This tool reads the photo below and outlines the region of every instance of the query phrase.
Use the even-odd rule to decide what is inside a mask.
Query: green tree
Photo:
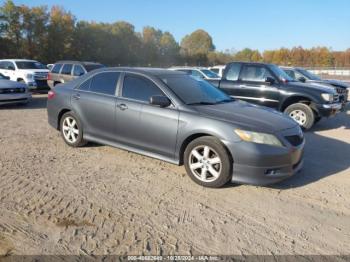
[[[200,29],[195,31],[189,35],[187,35],[182,39],[181,43],[181,47],[180,54],[184,57],[185,61],[191,64],[200,65],[205,65],[207,62],[207,57],[209,53],[215,50],[215,46],[214,46],[212,38],[206,31]]]
[[[10,54],[16,57],[22,57],[22,32],[21,15],[20,8],[14,4],[13,0],[8,0],[0,7],[0,25],[3,39],[6,39],[2,42],[12,43],[8,47]]]
[[[75,30],[75,17],[71,13],[66,11],[61,7],[53,6],[50,11],[49,17],[48,34],[47,33],[46,59],[45,60],[49,62],[54,62],[58,60],[65,59],[70,59],[73,57],[72,50],[73,34]]]

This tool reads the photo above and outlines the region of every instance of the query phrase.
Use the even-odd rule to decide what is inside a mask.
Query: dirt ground
[[[305,168],[301,173],[286,181],[270,187],[259,187],[243,185],[230,185],[222,189],[207,189],[194,184],[185,173],[184,168],[107,146],[91,145],[78,149],[68,148],[58,133],[47,124],[46,95],[35,95],[31,104],[24,107],[1,107],[0,112],[0,254],[153,254],[208,254],[245,254],[350,254],[350,110],[328,120],[323,120],[312,130],[306,134]]]

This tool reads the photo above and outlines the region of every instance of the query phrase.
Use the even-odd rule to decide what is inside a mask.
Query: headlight
[[[326,93],[322,93],[321,95],[324,100],[328,102],[333,102],[334,100],[334,94]]]
[[[28,74],[25,75],[27,79],[32,79],[33,78],[33,74],[28,73]]]
[[[275,146],[283,147],[283,145],[279,139],[275,136],[271,134],[254,132],[237,129],[234,129],[235,133],[244,141],[249,142],[261,144],[265,144]]]

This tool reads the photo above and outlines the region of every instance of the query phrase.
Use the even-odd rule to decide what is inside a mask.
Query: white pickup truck
[[[49,71],[46,66],[37,61],[33,60],[19,59],[5,59],[0,61],[0,73],[10,78],[10,80],[25,83],[31,89],[36,89],[47,88],[47,79]]]

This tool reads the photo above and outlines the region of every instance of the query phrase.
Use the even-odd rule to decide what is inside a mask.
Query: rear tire
[[[76,115],[72,112],[67,112],[61,117],[60,124],[60,130],[62,137],[66,144],[67,144],[72,147],[81,147],[87,144],[87,143],[88,142],[83,139],[83,129],[80,121]]]
[[[224,146],[217,138],[206,136],[194,140],[187,146],[184,155],[184,164],[188,175],[194,182],[202,186],[214,188],[218,188],[223,186],[232,179],[232,166],[233,162],[230,154]]]
[[[289,116],[299,124],[303,129],[307,130],[311,128],[314,125],[315,121],[315,115],[313,111],[308,105],[301,103],[296,103],[287,107],[284,111],[285,114]]]

